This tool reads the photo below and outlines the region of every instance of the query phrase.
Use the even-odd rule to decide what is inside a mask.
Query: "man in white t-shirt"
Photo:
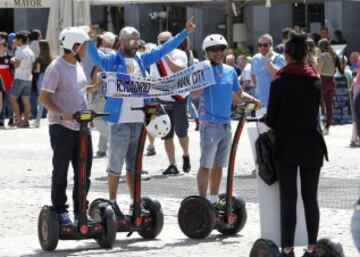
[[[241,73],[239,77],[239,80],[241,84],[241,86],[245,92],[253,96],[254,96],[255,90],[254,84],[252,80],[251,69],[251,64],[249,61],[248,57],[247,57],[243,55],[239,55],[237,59],[237,63],[240,69],[241,69]]]
[[[15,68],[15,72],[13,85],[10,91],[10,96],[9,100],[12,108],[15,114],[15,125],[19,127],[29,127],[29,120],[31,113],[31,108],[30,99],[32,79],[33,75],[32,74],[33,65],[35,58],[34,54],[27,44],[27,36],[22,32],[18,32],[15,37],[17,48],[15,55],[11,60],[11,62]],[[22,121],[20,114],[20,109],[17,100],[20,96],[24,106],[24,118]]]
[[[165,108],[171,120],[172,127],[168,135],[163,138],[166,151],[170,165],[163,173],[165,175],[175,175],[179,173],[176,165],[175,152],[175,147],[173,138],[175,132],[179,139],[179,142],[182,148],[183,154],[183,172],[189,172],[191,168],[189,154],[188,150],[189,146],[189,138],[187,132],[189,127],[187,113],[187,98],[190,93],[183,93],[179,95],[160,97],[160,103],[165,104]],[[187,67],[188,60],[185,52],[179,49],[175,49],[156,63],[150,66],[150,76],[155,77],[163,77],[171,75],[184,69]],[[158,36],[158,43],[160,46],[172,38],[172,34],[168,31],[163,31]]]

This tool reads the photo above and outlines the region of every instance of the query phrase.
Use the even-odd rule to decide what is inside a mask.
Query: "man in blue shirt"
[[[276,72],[285,66],[285,59],[282,55],[275,52],[272,50],[273,41],[272,37],[268,34],[264,34],[259,38],[257,46],[258,46],[259,53],[253,56],[251,63],[252,67],[253,80],[255,84],[256,88],[255,95],[261,102],[264,108],[267,107],[270,90],[270,85]]]
[[[144,120],[144,115],[142,111],[132,110],[133,107],[140,107],[144,106],[144,100],[132,98],[118,98],[108,97],[103,111],[112,113],[106,118],[110,125],[110,138],[109,143],[110,155],[107,169],[109,188],[109,198],[117,215],[122,215],[116,202],[118,184],[124,162],[126,163],[127,177],[127,181],[131,198],[134,186],[134,178],[136,154],[137,145]],[[131,74],[139,74],[145,77],[147,68],[154,63],[173,50],[185,40],[187,36],[195,30],[195,26],[193,23],[193,17],[186,24],[186,28],[170,40],[148,52],[139,53],[139,49],[143,43],[140,37],[140,33],[133,27],[125,27],[120,31],[119,36],[120,47],[118,52],[105,54],[97,50],[95,44],[96,36],[93,30],[90,30],[89,35],[92,40],[88,44],[88,53],[93,63],[105,71],[113,71]]]
[[[235,69],[223,63],[226,53],[226,49],[228,45],[226,40],[222,35],[214,34],[208,36],[204,39],[202,48],[204,52],[205,57],[211,62],[216,83],[202,90],[192,91],[192,95],[199,96],[200,130],[200,145],[201,149],[200,168],[198,172],[197,179],[199,195],[205,198],[207,197],[208,182],[210,181],[210,192],[209,201],[214,205],[218,200],[218,195],[222,174],[222,169],[227,165],[231,142],[232,135],[231,130],[231,108],[233,97],[236,101],[241,100],[255,100],[259,108],[261,106],[260,102],[248,94],[244,92],[240,86]]]

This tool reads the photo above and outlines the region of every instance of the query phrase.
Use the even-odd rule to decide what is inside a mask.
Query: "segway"
[[[117,232],[128,232],[129,237],[133,232],[137,232],[142,238],[149,239],[154,239],[162,230],[164,220],[161,205],[157,200],[153,200],[147,197],[141,197],[141,179],[142,163],[143,151],[147,133],[144,125],[141,131],[137,149],[136,162],[135,166],[134,187],[133,195],[134,195],[132,215],[126,215],[124,214],[116,216]],[[109,204],[110,200],[100,198],[93,201],[90,206],[89,213],[96,221],[98,218],[98,213],[101,212],[101,208],[102,204]],[[145,114],[145,124],[148,124],[152,115],[159,111],[162,107],[158,105],[152,105],[138,108],[132,108],[132,110],[142,110]]]
[[[280,257],[282,256],[280,252],[278,242],[280,245],[280,225],[278,231],[274,231],[275,229],[270,231],[266,231],[267,235],[263,238],[258,239],[253,245],[250,253],[250,257]],[[344,257],[344,254],[342,246],[340,242],[334,238],[330,237],[318,239],[317,248],[321,257]],[[306,229],[304,230],[297,231],[298,235],[295,235],[295,244],[298,246],[306,244],[307,240]],[[253,117],[245,119],[249,122],[265,122],[265,117]],[[266,209],[267,212],[272,210]],[[305,223],[301,225],[305,227]],[[271,240],[269,235],[273,238]],[[274,184],[270,186],[275,186]]]
[[[233,138],[228,165],[226,191],[227,192],[219,195],[219,203],[222,203],[221,208],[214,208],[210,202],[210,201],[202,197],[194,195],[186,198],[182,201],[178,214],[178,223],[182,232],[188,237],[194,239],[202,239],[206,237],[211,233],[213,229],[217,229],[221,233],[225,235],[233,235],[242,230],[245,225],[247,218],[247,214],[245,205],[245,201],[241,197],[233,196],[233,183],[235,159],[237,148],[241,133],[245,123],[245,119],[249,112],[255,109],[255,103],[251,102],[246,102],[237,106],[236,106],[234,110],[239,121]]]
[[[88,224],[86,212],[87,207],[86,198],[86,194],[87,190],[86,185],[86,173],[88,140],[87,135],[88,124],[96,117],[110,115],[106,113],[96,113],[90,109],[74,113],[73,118],[80,123],[80,127],[79,170],[76,172],[79,172],[79,219],[77,224],[60,225],[58,219],[58,215],[54,210],[52,206],[43,206],[38,221],[38,235],[41,246],[43,250],[50,251],[54,250],[57,246],[59,239],[64,240],[70,240],[95,239],[101,248],[112,248],[116,237],[116,221],[113,209],[107,204],[102,205],[99,209],[99,219],[94,223]]]

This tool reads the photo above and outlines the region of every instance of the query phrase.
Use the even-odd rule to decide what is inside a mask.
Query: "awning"
[[[56,2],[56,0],[1,0],[0,3],[0,8],[48,8],[52,6],[53,6],[53,2]]]

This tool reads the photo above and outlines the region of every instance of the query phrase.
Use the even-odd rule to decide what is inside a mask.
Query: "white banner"
[[[211,65],[209,61],[203,61],[170,76],[158,78],[152,77],[143,77],[139,75],[134,75],[112,72],[100,72],[96,75],[101,79],[101,94],[109,97],[132,98],[154,98],[162,96],[169,96],[205,88],[215,83],[215,81]]]

